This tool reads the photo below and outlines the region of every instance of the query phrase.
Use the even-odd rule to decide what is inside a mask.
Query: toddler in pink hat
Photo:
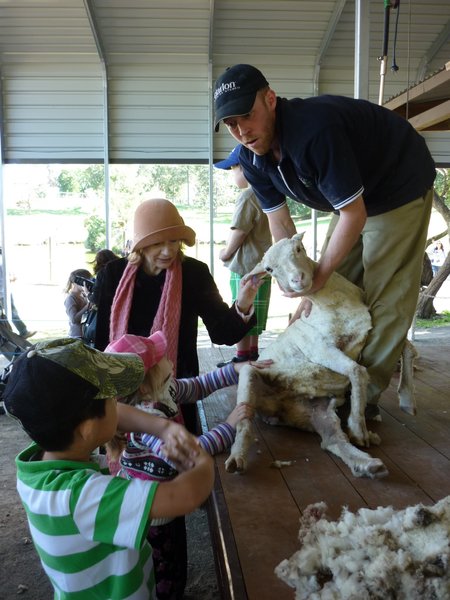
[[[222,368],[200,376],[184,379],[173,378],[173,365],[166,355],[166,339],[162,331],[157,331],[147,338],[130,334],[126,334],[108,345],[104,352],[136,353],[142,360],[145,366],[145,377],[137,391],[119,401],[133,405],[142,410],[156,415],[183,422],[179,405],[183,403],[193,403],[224,387],[237,384],[239,371],[242,364],[230,364]],[[162,441],[158,438],[148,434],[128,433],[124,436],[117,435],[107,446],[107,454],[111,473],[129,479],[136,478],[161,482],[169,480],[176,476],[177,472],[173,464],[169,462],[161,451]],[[151,520],[148,538],[158,558],[159,579],[156,586],[162,590],[176,589],[176,557],[180,549],[176,546],[181,543],[176,532],[179,525],[170,519]],[[231,446],[234,441],[237,421],[253,417],[253,409],[247,404],[239,404],[232,411],[225,422],[218,425],[198,438],[200,445],[212,455],[222,452]]]
[[[147,337],[126,334],[108,345],[105,352],[136,353],[142,360],[145,366],[145,377],[137,391],[119,400],[142,410],[160,416],[183,422],[179,405],[183,403],[194,403],[221,388],[237,384],[239,371],[243,364],[233,363],[200,376],[177,380],[173,375],[173,365],[166,355],[166,338],[160,330]],[[162,443],[160,439],[149,434],[127,433],[124,439],[117,436],[107,447],[111,473],[130,479],[137,478],[162,482],[174,477],[178,473],[161,451]],[[157,565],[161,576],[157,582],[157,587],[165,590],[174,588],[175,580],[172,575],[176,560],[178,540],[175,521],[159,519],[151,522],[148,539],[159,557]],[[239,404],[232,411],[225,422],[218,425],[198,438],[200,445],[212,455],[222,452],[230,447],[234,441],[236,425],[241,419],[253,417],[253,410],[248,404]],[[266,366],[262,362],[255,366]]]
[[[183,403],[193,403],[224,387],[237,384],[238,378],[239,364],[231,364],[203,375],[185,379],[174,379],[173,374],[173,366],[166,356],[167,343],[163,331],[158,331],[147,337],[125,334],[108,345],[104,352],[127,353],[137,354],[143,361],[145,368],[145,377],[138,390],[120,401],[136,406],[147,412],[182,422],[182,416],[178,406]],[[153,436],[132,433],[127,435],[126,445],[120,444],[115,448],[113,443],[108,449],[110,458],[110,468],[123,476],[162,480],[175,476],[176,472],[160,451],[162,442]],[[236,423],[242,419],[251,417],[254,413],[249,405],[238,405],[230,414],[225,423],[220,424],[198,438],[200,445],[211,454],[217,454],[229,448],[234,440]]]
[[[131,353],[139,355],[143,361],[146,371],[156,364],[165,356],[167,348],[167,342],[165,336],[162,331],[158,331],[147,338],[140,336],[129,334],[124,335],[117,340],[110,343],[105,350],[105,352]]]

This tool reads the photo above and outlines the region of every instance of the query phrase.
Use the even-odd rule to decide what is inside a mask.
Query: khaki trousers
[[[418,298],[425,246],[432,203],[433,189],[423,196],[401,207],[380,215],[368,218],[360,237],[350,253],[339,267],[338,272],[363,289],[372,318],[372,327],[362,353],[360,362],[368,369],[370,380],[368,391],[368,404],[377,404],[380,394],[386,389],[395,370],[414,316]],[[334,214],[327,233],[323,251],[328,244],[329,240],[339,218]]]

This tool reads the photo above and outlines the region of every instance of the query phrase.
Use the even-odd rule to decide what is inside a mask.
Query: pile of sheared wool
[[[450,600],[450,495],[433,506],[416,505],[402,510],[396,510],[391,507],[380,507],[376,509],[361,509],[354,514],[344,509],[339,520],[333,522],[326,519],[325,515],[327,507],[325,503],[314,504],[307,507],[300,521],[299,537],[301,548],[288,559],[282,561],[275,569],[277,576],[296,590],[295,600]]]

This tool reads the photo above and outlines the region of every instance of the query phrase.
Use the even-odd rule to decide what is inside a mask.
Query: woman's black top
[[[177,377],[189,377],[198,375],[199,369],[197,350],[198,319],[201,318],[207,329],[212,342],[218,344],[233,345],[245,336],[256,323],[255,315],[246,324],[237,313],[234,306],[230,307],[224,302],[206,264],[190,257],[184,257],[182,263],[182,287],[181,310],[178,348]],[[128,333],[148,337],[160,302],[166,271],[152,277],[139,269],[136,275],[135,286],[128,325]],[[120,280],[127,264],[127,258],[121,258],[107,264],[99,273],[96,281],[95,294],[98,307],[95,345],[97,349],[104,350],[109,342],[109,331],[111,308],[114,296]]]

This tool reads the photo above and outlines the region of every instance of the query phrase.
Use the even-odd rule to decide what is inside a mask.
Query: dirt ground
[[[29,443],[29,438],[11,418],[3,414],[0,417],[0,438],[2,442],[3,451],[0,455],[0,599],[11,600],[20,597],[30,600],[50,600],[53,596],[52,588],[42,568],[30,537],[25,513],[18,496],[16,488],[14,456]],[[185,595],[186,600],[217,600],[219,597],[205,509],[200,509],[187,518],[188,546],[188,584]]]

